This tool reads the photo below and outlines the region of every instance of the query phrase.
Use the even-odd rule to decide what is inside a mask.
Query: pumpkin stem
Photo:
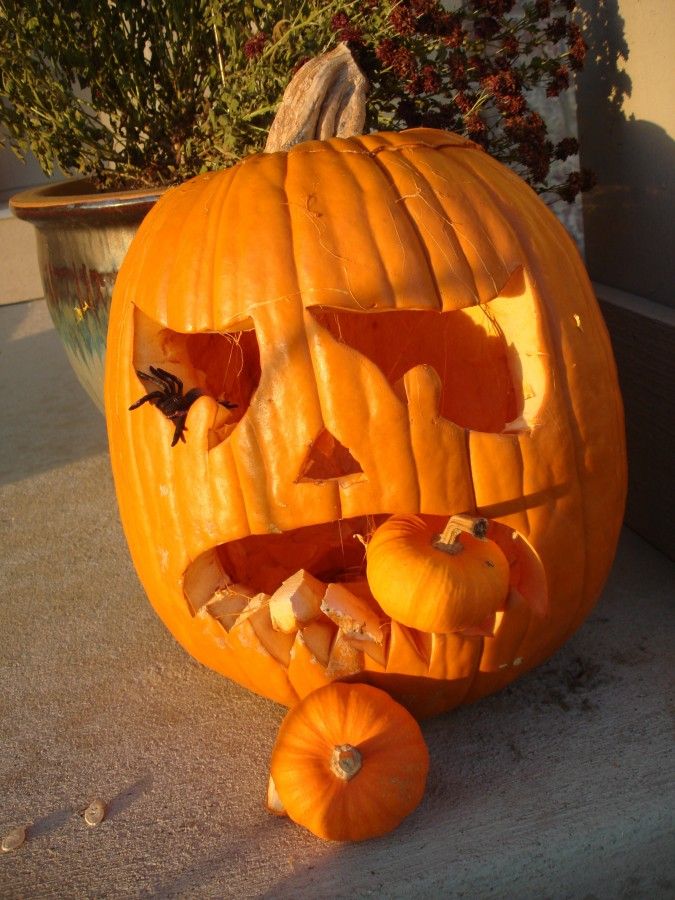
[[[332,51],[313,58],[303,65],[288,85],[269,132],[265,152],[287,151],[296,144],[313,139],[323,140],[335,137],[348,137],[362,133],[365,123],[368,82],[355,61],[347,44],[342,42]]]
[[[452,554],[461,552],[463,548],[458,539],[462,531],[483,540],[487,536],[488,522],[485,517],[475,517],[464,514],[459,514],[450,517],[442,533],[436,536],[433,541],[433,548]]]
[[[340,745],[334,747],[331,757],[330,764],[331,771],[341,780],[348,781],[352,779],[360,770],[362,766],[362,756],[358,749],[352,745],[348,744]]]

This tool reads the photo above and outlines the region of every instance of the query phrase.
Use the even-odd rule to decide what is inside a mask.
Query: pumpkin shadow
[[[46,310],[37,307],[45,301],[34,301],[0,308],[0,379],[3,408],[0,448],[0,484],[8,484],[107,451],[107,442],[104,417],[95,407],[77,380],[69,364],[57,334],[51,323],[45,328]],[[34,331],[18,338],[13,335]]]

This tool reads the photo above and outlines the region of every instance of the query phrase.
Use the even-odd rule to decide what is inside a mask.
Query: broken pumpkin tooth
[[[198,615],[210,615],[217,619],[227,632],[231,630],[238,618],[250,602],[252,592],[240,585],[233,585],[215,591],[212,597],[200,611]]]
[[[293,635],[281,633],[273,628],[269,610],[269,595],[260,592],[251,599],[235,621],[232,630],[241,630],[240,643],[245,640],[247,635],[253,641],[257,640],[260,644],[270,655],[287,668],[291,660],[291,650],[294,640]]]
[[[295,632],[317,618],[321,613],[321,602],[326,589],[326,585],[302,568],[283,582],[270,599],[269,608],[273,627],[280,632],[290,634]]]
[[[277,791],[273,778],[270,775],[268,783],[266,801],[266,807],[268,811],[275,815],[280,817],[287,816],[287,813]]]
[[[345,634],[345,639],[353,645],[358,650],[362,651],[364,655],[368,657],[379,666],[385,669],[387,657],[386,649],[383,643],[376,642],[369,638],[362,636],[349,635]]]
[[[337,631],[336,625],[329,619],[323,617],[306,625],[297,635],[297,639],[304,644],[312,656],[323,668],[328,666],[332,647]]]
[[[383,622],[381,618],[372,608],[364,597],[357,596],[340,583],[330,583],[327,588],[321,604],[321,609],[340,629],[346,637],[362,640],[369,640],[380,645],[384,644]]]
[[[355,646],[355,642],[349,639],[342,629],[338,629],[332,646],[326,671],[326,675],[331,679],[344,678],[359,673],[363,668],[363,658],[362,651]]]
[[[223,567],[216,551],[212,550],[203,554],[191,563],[185,573],[183,583],[183,590],[190,606],[195,614],[204,607],[217,591],[224,590],[232,585],[232,580]]]

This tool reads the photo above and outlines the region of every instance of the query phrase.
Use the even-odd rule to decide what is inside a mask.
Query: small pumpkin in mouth
[[[384,612],[398,622],[421,631],[445,633],[455,632],[476,633],[483,626],[490,633],[495,614],[505,606],[509,590],[509,564],[499,545],[486,538],[487,520],[464,516],[451,517],[440,535],[425,520],[417,516],[392,516],[375,531],[367,546],[367,578],[370,589]]]

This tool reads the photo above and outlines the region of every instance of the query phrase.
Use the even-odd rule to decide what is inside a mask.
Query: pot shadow
[[[42,300],[0,307],[0,381],[3,397],[3,414],[0,447],[0,485],[11,483],[107,451],[107,441],[104,418],[80,385],[71,367]]]

